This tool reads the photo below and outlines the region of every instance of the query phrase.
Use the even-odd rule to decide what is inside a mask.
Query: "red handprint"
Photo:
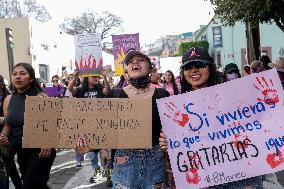
[[[190,170],[186,172],[186,180],[188,183],[197,184],[199,183],[201,179],[199,175],[198,174],[198,168],[192,168],[192,167],[188,169]],[[197,157],[196,158],[196,154],[195,155],[194,153],[193,158],[195,161]],[[197,166],[200,165],[200,164],[199,160],[196,164]],[[189,157],[192,158],[192,156]]]
[[[248,139],[248,136],[246,134],[235,134],[234,137],[234,144],[236,148],[240,148],[238,144],[239,141],[245,141],[243,142],[244,148],[248,148],[250,146],[248,145],[249,141],[244,139]]]
[[[201,179],[200,178],[198,174],[198,169],[194,169],[190,168],[188,172],[186,172],[186,179],[188,183],[197,184],[199,183]]]
[[[268,83],[264,77],[261,77],[261,81],[259,77],[256,77],[256,79],[258,83],[261,87],[258,86],[254,84],[254,87],[258,90],[263,94],[263,99],[259,98],[257,98],[258,101],[262,101],[267,104],[274,104],[278,102],[279,102],[279,98],[277,92],[277,90],[272,88],[274,86],[273,83],[272,79],[269,80],[270,83]],[[271,84],[271,89],[269,85],[269,84]]]
[[[279,150],[277,150],[276,154],[268,154],[266,158],[267,163],[269,164],[272,169],[279,166],[280,165],[284,162],[284,160],[282,152]]]
[[[168,102],[170,103],[165,103],[165,104],[168,109],[167,108],[167,113],[164,113],[164,115],[165,115],[171,119],[175,122],[180,126],[184,127],[187,122],[189,121],[189,117],[188,114],[184,113],[181,113],[180,109],[179,111],[175,104],[172,103],[174,102]],[[168,115],[170,114],[174,114],[172,116]]]

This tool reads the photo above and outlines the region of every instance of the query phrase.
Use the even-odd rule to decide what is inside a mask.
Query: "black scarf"
[[[151,81],[151,79],[149,75],[147,75],[140,78],[136,79],[129,78],[129,80],[128,80],[130,84],[134,86],[134,87],[138,89],[141,88],[147,87]]]

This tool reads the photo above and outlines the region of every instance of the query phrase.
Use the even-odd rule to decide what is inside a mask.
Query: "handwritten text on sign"
[[[133,48],[137,50],[140,50],[139,35],[138,33],[134,34],[130,34],[116,35],[112,35],[113,46],[114,64],[116,75],[123,75],[124,73],[123,63],[125,56],[126,52],[130,49]]]
[[[283,101],[284,93],[276,70],[272,70],[252,75],[215,86],[172,97],[161,99],[157,101],[164,132],[168,140],[168,148],[177,188],[200,188],[234,181],[274,172],[284,169],[283,147],[284,141],[284,112]]]
[[[101,40],[101,34],[97,33],[91,33],[87,34],[82,34],[76,35],[74,36],[75,48],[75,65],[81,76],[101,75],[101,74],[103,67],[102,51]]]
[[[25,120],[23,146],[27,148],[47,147],[66,148],[74,148],[75,142],[78,138],[85,138],[91,149],[144,148],[150,148],[152,144],[152,99],[140,99],[136,101],[129,99],[77,99],[73,98],[67,99],[63,99],[43,97],[27,97],[26,101]]]

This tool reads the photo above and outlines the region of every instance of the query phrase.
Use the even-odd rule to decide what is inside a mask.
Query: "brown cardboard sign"
[[[23,143],[23,148],[75,148],[75,143],[78,138],[84,138],[91,149],[143,149],[152,147],[152,98],[135,100],[127,98],[123,99],[84,99],[68,98],[64,99],[47,97],[26,97],[25,119]]]

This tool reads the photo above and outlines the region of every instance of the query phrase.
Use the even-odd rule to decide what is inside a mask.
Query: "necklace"
[[[132,87],[129,87],[129,89],[132,93],[136,94],[140,94],[144,93],[149,90],[149,85],[146,89],[140,92],[134,91],[130,88]]]

